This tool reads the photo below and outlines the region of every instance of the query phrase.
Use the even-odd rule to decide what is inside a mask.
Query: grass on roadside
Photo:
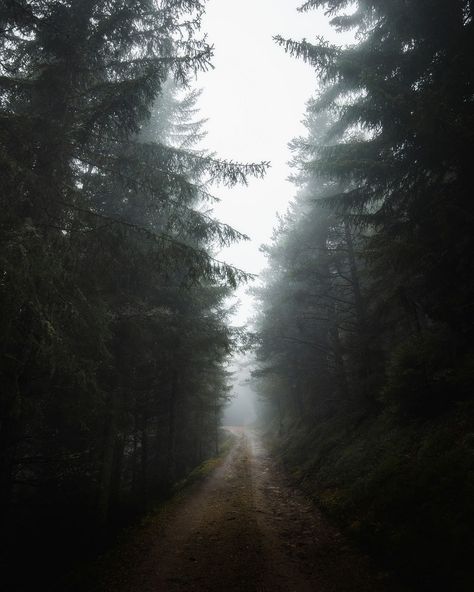
[[[237,438],[232,433],[226,430],[221,430],[220,439],[219,454],[204,461],[196,467],[183,479],[176,483],[167,499],[157,501],[153,508],[131,525],[121,530],[114,541],[107,550],[93,561],[79,562],[62,587],[70,592],[117,592],[128,589],[127,584],[130,578],[130,566],[139,564],[153,548],[153,544],[162,529],[168,514],[173,510],[186,498],[192,496],[196,487],[210,476],[224,461]]]

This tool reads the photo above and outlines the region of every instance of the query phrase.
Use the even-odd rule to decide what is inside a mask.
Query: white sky
[[[222,251],[218,257],[249,272],[258,274],[265,266],[265,257],[259,251],[260,244],[269,243],[277,212],[283,213],[295,192],[294,186],[286,181],[289,171],[287,164],[290,154],[286,143],[304,132],[301,122],[306,102],[316,91],[317,80],[313,69],[299,60],[289,57],[271,38],[277,34],[299,40],[305,37],[310,41],[320,34],[332,41],[339,40],[321,11],[299,14],[296,9],[302,3],[298,0],[208,0],[207,9],[201,31],[207,33],[209,42],[215,46],[214,70],[198,75],[197,86],[204,89],[199,104],[202,116],[208,119],[205,146],[222,158],[246,162],[271,161],[271,168],[264,180],[252,180],[248,187],[240,187],[229,190],[219,187],[213,192],[223,201],[214,208],[215,216],[251,237],[251,241],[236,245]],[[233,321],[242,326],[253,313],[253,302],[244,287],[237,292],[241,305]]]

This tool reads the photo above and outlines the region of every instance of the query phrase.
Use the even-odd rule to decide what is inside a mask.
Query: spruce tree
[[[328,136],[325,147],[313,160],[313,170],[346,185],[345,192],[335,193],[326,203],[352,224],[370,230],[366,253],[383,298],[396,307],[402,304],[413,328],[413,350],[404,363],[433,365],[438,373],[468,375],[471,362],[471,304],[473,295],[472,242],[472,204],[469,195],[469,157],[473,123],[472,93],[473,25],[471,3],[450,1],[399,3],[359,2],[350,10],[346,1],[314,1],[303,4],[301,11],[324,6],[334,27],[341,30],[354,29],[358,42],[343,49],[320,40],[296,42],[278,37],[276,41],[292,54],[314,65],[323,87],[313,109],[334,111],[338,119]],[[442,385],[426,384],[420,374],[419,391],[457,397],[467,395],[468,383],[447,379]],[[452,346],[458,352],[454,358],[445,354]]]
[[[0,297],[2,352],[0,367],[2,381],[0,438],[2,507],[19,539],[42,515],[54,537],[63,515],[75,513],[78,531],[93,533],[121,514],[124,507],[142,507],[215,448],[214,438],[206,435],[226,394],[225,360],[237,340],[227,325],[223,302],[229,289],[250,276],[215,258],[215,250],[245,236],[212,218],[212,183],[237,184],[264,173],[267,163],[245,165],[219,159],[194,144],[202,137],[202,124],[196,116],[197,91],[181,92],[173,87],[190,87],[194,73],[209,67],[213,49],[198,34],[203,6],[198,0],[70,1],[52,0],[27,2],[12,0],[0,6],[0,94],[1,224],[2,236]],[[189,434],[199,442],[200,455],[187,448]],[[22,513],[9,512],[12,502]]]

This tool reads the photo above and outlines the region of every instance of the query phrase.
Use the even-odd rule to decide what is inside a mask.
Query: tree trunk
[[[174,369],[172,377],[168,403],[168,444],[167,467],[167,475],[169,484],[175,483],[176,478],[176,408],[179,388],[178,379],[178,373]]]
[[[115,442],[113,460],[110,489],[109,510],[108,512],[109,518],[116,516],[120,505],[120,500],[122,477],[122,473],[125,441],[123,435],[117,435]]]
[[[361,291],[359,275],[355,256],[352,235],[349,225],[345,220],[344,225],[345,239],[347,247],[350,273],[353,290],[357,318],[359,327],[362,333],[366,334],[366,313]]]
[[[340,394],[344,400],[348,399],[350,395],[342,349],[342,345],[340,340],[338,328],[335,319],[330,330],[333,344],[336,378]]]
[[[98,505],[98,520],[102,528],[106,527],[109,517],[112,486],[112,478],[114,467],[116,449],[117,433],[117,422],[119,402],[119,397],[117,389],[110,394],[109,413],[106,422],[102,466],[99,488]]]
[[[12,426],[12,422],[10,418],[4,418],[0,424],[0,517],[8,517],[10,508],[13,485],[13,477],[15,462],[16,445],[14,443],[15,439],[15,430]]]
[[[214,406],[214,433],[215,447],[215,451],[216,457],[219,453],[219,409],[217,403]]]
[[[140,481],[142,486],[140,487],[142,500],[146,503],[148,498],[148,442],[147,425],[147,421],[146,417],[143,417],[141,432],[141,450],[140,461],[141,469],[140,473],[141,477]]]
[[[279,422],[278,436],[279,434],[280,438],[283,434],[283,417],[282,412],[281,395],[282,394],[278,393],[277,398],[278,422]]]

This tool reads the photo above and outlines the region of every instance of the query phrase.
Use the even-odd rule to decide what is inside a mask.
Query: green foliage
[[[324,9],[336,30],[353,30],[356,42],[341,48],[321,39],[297,41],[276,36],[275,40],[286,52],[314,66],[321,88],[308,105],[305,120],[308,134],[291,142],[297,196],[273,237],[272,244],[264,248],[270,264],[258,293],[261,304],[256,326],[257,368],[253,375],[265,405],[264,416],[281,439],[277,446],[285,460],[321,506],[417,590],[447,589],[472,590],[473,583],[470,565],[473,506],[472,406],[473,364],[473,203],[471,198],[470,159],[474,113],[472,95],[474,67],[472,2],[443,0],[432,2],[386,2],[334,0],[310,0],[299,10]]]
[[[394,350],[391,361],[388,367],[388,377],[383,396],[389,401],[393,401],[403,412],[413,416],[439,412],[450,398],[450,381],[454,372],[449,358],[446,354],[446,348],[450,346],[450,340],[441,335],[425,332],[410,339]]]
[[[344,13],[350,2],[308,2],[302,8],[325,7],[335,28],[352,28],[358,35],[358,43],[344,48],[329,47],[322,39],[315,44],[277,38],[277,42],[293,55],[305,59],[315,66],[324,85],[319,98],[311,106],[317,112],[329,109],[338,116],[328,135],[328,140],[315,155],[310,166],[315,173],[326,175],[333,181],[351,182],[350,190],[335,193],[328,203],[361,225],[372,226],[376,231],[368,246],[372,256],[381,259],[395,271],[392,278],[430,318],[447,324],[459,333],[466,333],[464,315],[469,313],[472,300],[472,267],[465,255],[472,250],[472,204],[469,198],[469,147],[471,142],[473,114],[471,95],[472,71],[472,7],[468,1],[453,3],[444,0],[429,8],[430,18],[426,18],[426,3],[413,3],[406,6],[396,3],[357,2],[351,14]],[[406,257],[415,250],[417,256]]]
[[[1,252],[0,257],[0,376],[3,388],[0,397],[0,507],[10,534],[8,554],[40,547],[54,554],[55,542],[73,539],[89,548],[93,537],[101,540],[114,523],[121,523],[162,494],[215,450],[220,412],[228,397],[227,358],[239,344],[239,331],[229,327],[225,301],[231,289],[251,276],[213,257],[216,250],[248,237],[212,217],[212,185],[246,183],[249,176],[263,176],[268,163],[241,164],[220,159],[198,146],[205,134],[197,109],[198,92],[189,89],[194,73],[209,67],[213,49],[198,34],[204,6],[199,0],[163,0],[103,1],[35,0],[3,3],[0,8],[0,164],[2,171],[0,199]],[[37,541],[34,532],[51,532],[51,541]]]
[[[473,509],[474,461],[472,446],[473,410],[471,404],[463,404],[447,414],[418,423],[403,424],[394,414],[386,413],[372,419],[348,425],[347,417],[336,416],[312,426],[294,428],[273,444],[287,466],[294,474],[299,483],[332,518],[345,529],[354,540],[363,545],[399,578],[406,581],[407,589],[428,590],[449,587],[465,591],[472,589],[472,575],[469,558],[472,553],[470,530]]]

